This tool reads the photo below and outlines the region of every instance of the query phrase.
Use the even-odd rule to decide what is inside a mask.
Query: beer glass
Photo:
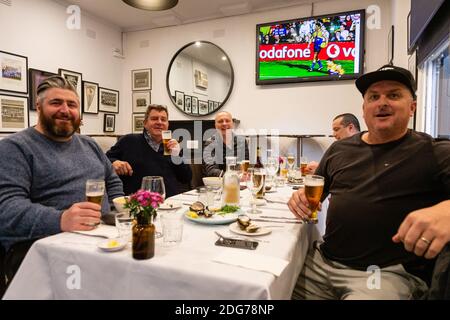
[[[252,209],[251,209],[246,212],[255,214],[263,212],[260,210],[256,209],[257,198],[257,194],[264,186],[264,176],[262,170],[255,168],[253,168],[248,170],[249,175],[249,179],[247,181],[247,186],[250,191],[251,191],[252,195]]]
[[[104,180],[98,179],[90,179],[86,181],[86,200],[89,202],[95,203],[101,205],[102,203],[103,197],[105,190],[105,184]]]
[[[290,170],[292,170],[294,168],[295,162],[295,158],[294,154],[290,153],[289,153],[287,157],[287,161],[289,169]]]
[[[151,192],[159,193],[162,197],[164,201],[165,200],[166,194],[164,181],[162,176],[146,176],[142,178],[141,189],[150,191]],[[162,233],[157,231],[155,233],[155,238],[160,238],[162,237]]]
[[[317,210],[319,206],[324,186],[324,177],[316,175],[306,175],[304,183],[305,183],[305,194],[307,201],[308,199],[309,207],[312,213],[310,219],[306,222],[314,224],[318,223]]]
[[[300,158],[300,164],[301,174],[302,176],[306,176],[306,171],[308,163],[308,162],[307,158],[303,156],[303,157]]]
[[[162,135],[164,151],[164,155],[171,155],[171,151],[169,150],[167,146],[168,142],[172,139],[172,131],[170,130],[164,130],[163,132],[162,130]]]

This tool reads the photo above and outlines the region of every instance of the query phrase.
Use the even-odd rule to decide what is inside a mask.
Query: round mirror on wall
[[[219,46],[207,41],[198,41],[187,44],[178,51],[172,59],[169,65],[166,82],[169,95],[172,101],[177,108],[188,115],[195,116],[204,116],[215,112],[223,106],[228,99],[232,90],[234,79],[234,72],[230,61],[226,53]]]

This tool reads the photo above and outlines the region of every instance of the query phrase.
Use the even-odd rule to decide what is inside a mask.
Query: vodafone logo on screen
[[[313,43],[309,47],[307,43],[303,43],[301,44],[289,44],[267,45],[260,45],[259,49],[259,60],[262,61],[295,60],[310,60],[313,56]],[[326,49],[322,49],[319,54],[319,59],[327,59],[329,58],[341,60],[354,60],[356,53],[354,42],[329,42]]]

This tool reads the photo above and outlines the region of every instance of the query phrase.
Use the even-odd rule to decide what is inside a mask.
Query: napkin
[[[276,276],[279,276],[287,266],[289,262],[283,259],[278,258],[274,257],[257,254],[253,252],[250,253],[230,250],[226,250],[217,256],[212,259],[212,261],[225,264],[234,265],[245,268],[250,269],[271,273]]]
[[[71,231],[74,233],[82,234],[84,235],[100,237],[105,238],[117,238],[118,236],[118,232],[116,227],[100,224],[100,225],[95,228],[95,229],[87,231]]]
[[[290,198],[289,196],[283,196],[267,194],[266,193],[265,197],[268,202],[283,204],[287,204]]]

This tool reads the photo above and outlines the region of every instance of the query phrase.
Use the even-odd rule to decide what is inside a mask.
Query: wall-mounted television
[[[288,83],[312,81],[356,79],[363,73],[365,13],[364,9],[346,12],[258,24],[256,28],[257,41],[256,50],[256,85]]]

